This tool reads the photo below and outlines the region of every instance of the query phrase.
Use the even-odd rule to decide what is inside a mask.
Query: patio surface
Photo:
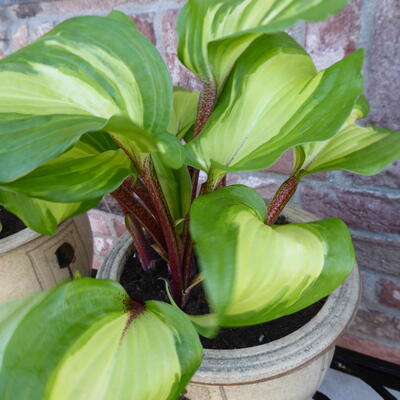
[[[329,397],[330,400],[382,400],[382,397],[364,382],[358,378],[352,376],[332,369],[330,369],[319,390],[323,394]],[[391,394],[398,400],[400,400],[400,392],[388,389]]]

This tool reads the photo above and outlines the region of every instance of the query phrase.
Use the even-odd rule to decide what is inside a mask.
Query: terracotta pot
[[[213,350],[205,349],[203,362],[188,386],[185,396],[191,400],[309,400],[318,389],[332,360],[335,342],[353,319],[359,301],[360,285],[358,267],[355,266],[353,273],[335,292],[331,294],[325,304],[315,317],[301,328],[289,335],[270,343],[249,348],[233,350]],[[126,260],[133,248],[129,235],[125,234],[116,245],[98,272],[97,278],[119,280]],[[285,207],[285,214],[291,221],[305,222],[318,219],[311,214],[292,207]]]
[[[50,236],[41,235],[29,229],[25,229],[17,233],[0,240],[0,303],[4,302],[36,292],[53,288],[57,283],[69,278],[78,270],[83,276],[90,276],[93,253],[93,241],[88,216],[84,214],[65,221],[59,226],[54,235]]]

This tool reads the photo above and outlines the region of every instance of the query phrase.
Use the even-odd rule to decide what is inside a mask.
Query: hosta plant
[[[181,62],[204,83],[200,93],[173,86],[166,67],[154,46],[144,37],[126,15],[114,11],[105,17],[91,16],[68,19],[35,42],[0,61],[0,203],[23,220],[27,226],[43,234],[51,234],[59,222],[93,207],[108,192],[120,203],[142,268],[151,273],[156,258],[165,260],[169,273],[167,287],[171,304],[130,298],[118,282],[78,277],[51,291],[0,306],[0,398],[4,400],[89,400],[93,399],[146,400],[177,399],[201,362],[202,352],[198,335],[215,336],[219,328],[259,324],[300,310],[329,295],[350,274],[355,262],[349,231],[341,220],[333,218],[307,223],[274,224],[305,174],[342,169],[366,175],[377,173],[400,156],[400,132],[356,124],[368,111],[361,74],[363,51],[355,52],[319,73],[305,50],[283,30],[299,20],[319,21],[340,10],[346,0],[187,0],[178,20],[178,52]],[[294,152],[293,172],[268,205],[254,190],[242,185],[226,186],[226,175],[233,171],[268,169],[287,149]],[[211,313],[193,317],[183,310],[194,286],[203,285]],[[204,171],[207,181],[199,185],[199,171]]]

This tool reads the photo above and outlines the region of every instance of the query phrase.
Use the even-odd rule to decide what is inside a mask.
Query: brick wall
[[[362,177],[344,172],[332,172],[311,176],[302,183],[292,203],[315,213],[320,217],[338,216],[344,219],[351,228],[361,269],[364,289],[361,308],[354,323],[340,343],[344,346],[395,362],[400,363],[400,172],[399,161],[375,177]],[[359,47],[365,48],[367,57],[364,69],[367,96],[371,105],[371,112],[366,122],[400,130],[400,0],[352,0],[347,8],[339,15],[321,23],[300,23],[290,31],[301,44],[312,54],[318,67],[324,68]],[[182,67],[176,58],[176,38],[175,29],[176,17],[183,0],[0,0],[0,57],[16,50],[44,33],[63,19],[80,14],[105,14],[114,8],[128,13],[144,34],[154,42],[167,62],[175,83],[192,88],[200,87],[196,79]],[[94,266],[98,267],[116,239],[124,232],[123,219],[115,203],[108,196],[90,215],[95,235],[95,248],[96,254]],[[232,175],[229,180],[247,184],[257,189],[266,196],[271,196],[290,169],[290,157],[287,153],[279,162],[268,171]]]

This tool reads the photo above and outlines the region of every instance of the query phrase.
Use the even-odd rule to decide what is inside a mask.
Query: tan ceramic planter
[[[359,275],[357,265],[352,274],[343,285],[330,295],[326,303],[315,317],[300,329],[285,337],[268,344],[237,350],[211,350],[205,349],[203,362],[187,388],[186,397],[191,400],[310,400],[320,385],[330,364],[333,355],[335,342],[351,321],[355,313],[359,299],[360,289]],[[124,234],[99,270],[97,277],[101,279],[113,279],[119,281],[126,259],[132,249],[132,243],[128,234]],[[291,207],[286,207],[285,214],[291,221],[305,222],[317,219],[313,215]]]
[[[59,282],[69,278],[74,272],[78,271],[85,276],[89,276],[92,263],[93,249],[93,240],[88,218],[85,214],[66,221],[60,225],[54,235],[50,237],[38,234],[29,229],[25,229],[15,234],[0,240],[0,303],[20,297],[35,292],[49,289],[53,287]],[[69,248],[68,256],[74,254],[70,266],[60,267],[56,252],[63,245],[63,249]]]

